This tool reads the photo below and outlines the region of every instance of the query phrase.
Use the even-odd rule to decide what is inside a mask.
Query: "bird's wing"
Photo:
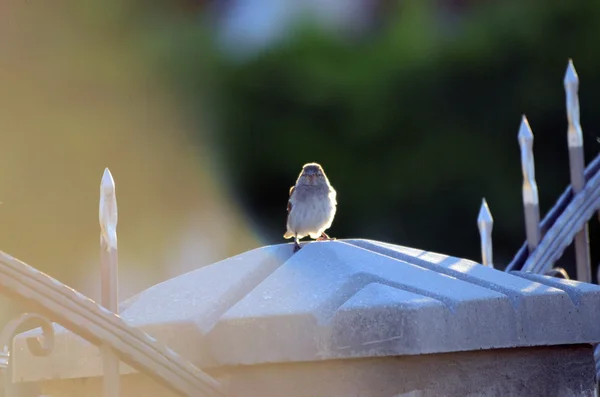
[[[292,208],[291,197],[294,191],[295,186],[292,186],[289,191],[289,198],[287,206],[287,213],[289,214]]]
[[[336,190],[332,187],[330,189],[329,196],[334,205],[337,205],[337,194]]]

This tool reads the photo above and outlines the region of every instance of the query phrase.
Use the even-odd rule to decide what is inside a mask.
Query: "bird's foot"
[[[294,244],[293,253],[295,253],[301,249],[301,247],[299,243],[299,241],[297,237],[295,237],[294,240]]]
[[[332,238],[329,236],[324,232],[315,240],[318,241],[325,241],[336,240],[336,238]]]

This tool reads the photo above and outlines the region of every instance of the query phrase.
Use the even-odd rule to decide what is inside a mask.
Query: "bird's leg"
[[[294,247],[293,251],[294,253],[301,249],[301,247],[298,240],[297,236],[298,235],[294,236]]]
[[[334,240],[337,238],[332,238],[328,236],[325,232],[322,232],[321,236],[320,236],[315,240],[317,241],[330,240]]]

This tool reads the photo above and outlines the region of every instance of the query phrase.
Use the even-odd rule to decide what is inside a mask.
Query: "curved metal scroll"
[[[32,354],[36,356],[47,356],[52,352],[54,345],[54,330],[51,322],[46,318],[38,314],[32,313],[24,313],[9,322],[3,329],[0,335],[0,347],[6,351],[10,352],[13,339],[18,333],[23,332],[24,328],[30,329],[40,327],[42,328],[42,335],[38,337],[31,337],[27,338],[27,345]]]
[[[18,298],[33,306],[35,311],[68,329],[96,345],[105,345],[112,349],[119,359],[134,368],[147,374],[179,395],[192,397],[211,396],[224,396],[221,385],[215,380],[170,349],[162,345],[154,338],[138,329],[129,326],[118,316],[76,291],[66,286],[47,275],[1,251],[0,252],[0,292],[9,296]],[[49,347],[38,341],[41,347]]]
[[[42,335],[35,337],[31,337],[27,338],[27,344],[29,349],[34,356],[46,356],[50,354],[54,347],[54,329],[52,324],[47,318],[35,313],[24,313],[10,321],[2,330],[0,337],[0,344],[2,361],[0,366],[6,370],[3,374],[4,384],[4,392],[3,396],[9,396],[16,395],[16,387],[12,382],[12,363],[10,363],[10,357],[12,349],[12,345],[14,337],[21,332],[29,329],[41,327],[42,331]]]

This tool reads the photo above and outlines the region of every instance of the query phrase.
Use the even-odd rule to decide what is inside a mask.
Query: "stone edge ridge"
[[[413,291],[414,285],[395,285],[384,280],[382,284],[374,277],[337,304],[329,324],[305,313],[300,322],[307,329],[305,333],[293,332],[293,340],[300,348],[291,347],[281,336],[286,324],[275,316],[261,318],[258,322],[245,315],[246,308],[260,303],[260,299],[246,297],[223,316],[208,336],[215,357],[223,364],[249,364],[341,358],[438,353],[499,348],[585,343],[593,343],[600,340],[600,327],[595,326],[599,318],[594,309],[600,302],[600,287],[571,281],[568,285],[561,282],[533,280],[489,268],[468,260],[367,240],[338,240],[335,244],[344,244],[396,260],[399,271],[414,271],[414,267],[433,272],[429,276],[434,289],[433,277],[441,275],[463,285],[465,295],[440,305],[439,299],[430,291]],[[380,283],[380,287],[396,289],[396,295],[405,294],[390,305],[373,306],[370,316],[348,307],[362,301],[363,289]],[[424,312],[417,315],[406,306],[407,293],[415,293],[422,298],[438,300],[418,307]],[[328,255],[324,245],[313,247],[315,257]],[[268,293],[268,288],[261,284],[253,294]],[[477,298],[470,298],[467,290],[482,291]],[[279,346],[279,350],[265,351],[270,342]],[[585,303],[577,297],[578,287],[583,290],[578,294],[585,298]],[[235,340],[235,348],[231,348],[226,340]],[[263,347],[260,354],[256,353],[257,345]],[[325,260],[319,265],[326,267],[329,261]],[[341,247],[335,254],[344,255]],[[355,250],[352,255],[360,256],[360,252]],[[452,316],[447,312],[454,306]],[[430,321],[432,316],[440,321]],[[239,327],[242,323],[244,328],[243,333]],[[387,327],[387,333],[379,331]],[[402,336],[397,335],[400,326]],[[411,343],[406,342],[410,334]],[[344,265],[338,264],[340,271]]]

